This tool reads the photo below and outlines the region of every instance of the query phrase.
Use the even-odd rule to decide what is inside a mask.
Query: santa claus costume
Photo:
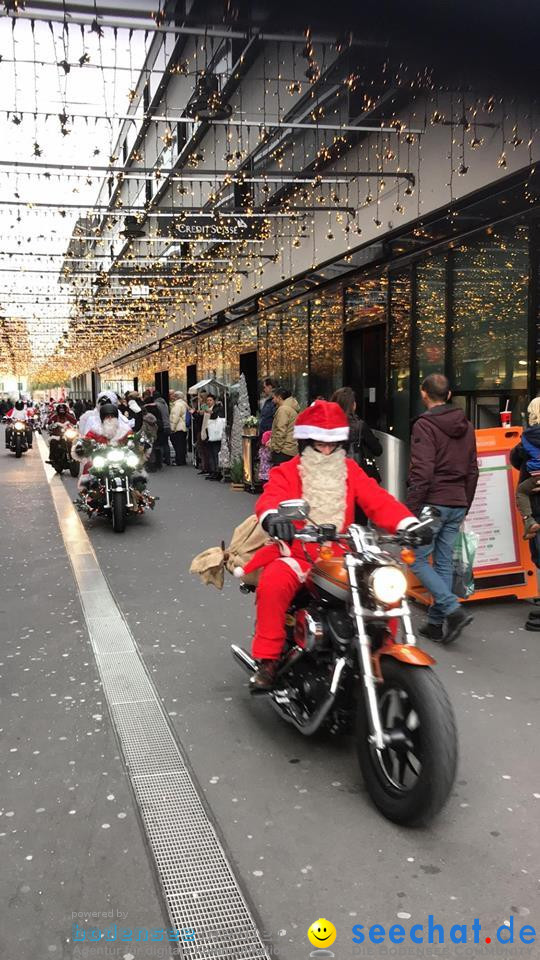
[[[112,445],[124,444],[132,434],[131,427],[129,421],[121,422],[120,417],[122,416],[115,405],[110,403],[104,403],[99,407],[100,424],[99,428],[87,431],[84,440],[104,445],[114,444]],[[83,463],[83,467],[78,484],[79,489],[85,487],[88,481],[88,475],[92,463],[92,459],[86,459],[81,450],[84,446],[80,440],[74,443],[72,450],[72,456]]]
[[[378,526],[392,533],[419,522],[412,514],[364,472],[354,460],[347,458],[343,444],[347,441],[349,430],[348,419],[337,403],[318,400],[299,415],[293,433],[303,449],[300,455],[271,470],[269,479],[255,509],[263,528],[272,536],[280,537],[279,503],[289,499],[305,499],[310,505],[310,517],[316,524],[335,524],[339,532],[345,531],[354,521],[356,504]],[[235,572],[240,576],[262,567],[263,571],[256,592],[257,619],[252,651],[264,675],[262,683],[256,673],[254,686],[264,690],[270,685],[264,681],[272,676],[284,646],[286,613],[296,593],[308,575],[319,548],[316,544],[307,544],[293,540],[292,543],[280,542],[262,548],[244,568]],[[332,547],[337,554],[343,551],[341,546],[335,542]],[[300,530],[305,523],[295,522],[293,526]]]

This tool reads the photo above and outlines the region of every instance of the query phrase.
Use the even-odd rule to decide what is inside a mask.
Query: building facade
[[[381,262],[315,286],[309,293],[294,297],[289,286],[259,299],[254,309],[237,321],[218,317],[211,329],[163,339],[153,352],[106,374],[112,380],[136,376],[139,387],[154,385],[156,376],[167,373],[169,386],[184,389],[203,377],[213,376],[232,386],[244,371],[253,399],[263,376],[271,376],[291,390],[302,406],[320,396],[328,399],[339,386],[349,384],[357,391],[359,414],[371,425],[408,440],[411,419],[420,412],[419,385],[430,372],[444,371],[451,381],[455,398],[478,428],[496,425],[507,401],[518,424],[528,401],[540,387],[540,324],[538,316],[538,266],[540,251],[537,214],[527,210],[498,219],[498,209],[511,206],[516,184],[512,181],[495,202],[491,194],[474,201],[476,217],[490,220],[486,227],[473,226],[472,202],[454,212],[461,225],[458,233],[451,216],[424,226],[421,246],[409,243],[416,226],[375,250]],[[452,227],[452,236],[440,239],[442,233]]]

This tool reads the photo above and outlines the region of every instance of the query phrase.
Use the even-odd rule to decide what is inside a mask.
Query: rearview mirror
[[[309,515],[310,507],[309,503],[305,500],[301,499],[293,499],[280,502],[278,509],[279,515],[288,519],[293,520],[302,521],[308,519]]]

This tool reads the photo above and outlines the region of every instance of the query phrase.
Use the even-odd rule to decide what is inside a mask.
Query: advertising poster
[[[515,500],[512,479],[512,469],[507,451],[501,452],[484,454],[478,456],[479,472],[479,480],[475,497],[466,522],[466,529],[478,535],[478,544],[475,562],[475,571],[479,572],[501,566],[508,567],[520,565],[520,558],[516,523]]]

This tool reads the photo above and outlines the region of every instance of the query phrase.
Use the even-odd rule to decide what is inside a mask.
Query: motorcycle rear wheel
[[[453,710],[443,685],[431,669],[426,667],[414,667],[383,657],[382,668],[384,683],[376,688],[383,731],[398,734],[395,743],[380,752],[369,741],[369,729],[365,702],[363,698],[359,706],[357,725],[357,750],[360,767],[371,799],[384,816],[396,823],[409,826],[419,826],[427,823],[441,810],[448,798],[455,778],[458,753],[457,734]]]
[[[127,513],[125,493],[120,490],[118,491],[113,491],[111,495],[112,521],[113,531],[120,533],[125,531],[127,517]]]

